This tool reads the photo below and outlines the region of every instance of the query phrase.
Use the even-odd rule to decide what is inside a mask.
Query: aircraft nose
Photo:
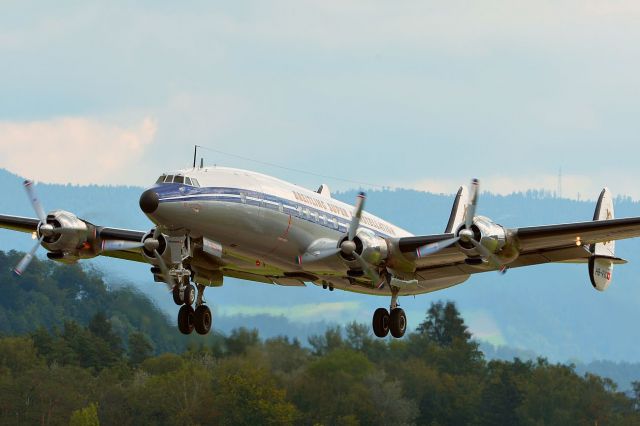
[[[140,198],[139,203],[141,210],[146,213],[150,214],[156,211],[158,207],[159,201],[158,194],[151,189],[150,189],[143,192]]]

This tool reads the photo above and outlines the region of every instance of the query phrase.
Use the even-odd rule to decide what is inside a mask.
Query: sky
[[[412,188],[450,194],[473,177],[479,177],[485,189],[499,194],[528,189],[558,190],[558,170],[562,171],[562,197],[594,199],[605,184],[617,193],[640,199],[640,143],[640,3],[636,1],[397,1],[317,1],[175,2],[171,1],[107,2],[77,1],[40,2],[4,0],[0,20],[0,167],[39,181],[57,183],[150,185],[161,172],[190,166],[195,144],[216,150],[201,150],[206,163],[253,169],[313,188],[324,181],[333,189],[382,186]]]

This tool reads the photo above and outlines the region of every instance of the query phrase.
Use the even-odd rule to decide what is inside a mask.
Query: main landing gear
[[[210,308],[203,303],[203,297],[205,286],[200,284],[197,287],[197,297],[196,294],[196,288],[191,284],[187,282],[179,286],[177,284],[173,290],[173,296],[174,302],[178,305],[182,305],[178,314],[178,327],[181,333],[186,334],[192,333],[194,329],[199,334],[203,335],[209,333],[212,325],[212,314]],[[195,301],[195,310],[192,306]]]
[[[378,308],[374,313],[372,322],[374,334],[378,337],[383,338],[387,336],[390,331],[393,338],[399,338],[403,337],[406,331],[407,322],[406,315],[403,309],[399,308],[397,303],[398,293],[399,290],[395,287],[392,287],[392,297],[389,311],[385,308]]]

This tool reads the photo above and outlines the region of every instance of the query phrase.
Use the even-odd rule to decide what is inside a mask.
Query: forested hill
[[[0,251],[0,287],[2,291],[0,299],[0,335],[23,335],[42,327],[50,331],[63,330],[65,323],[70,321],[86,326],[97,313],[103,313],[108,318],[115,334],[126,343],[131,332],[140,332],[150,340],[158,353],[169,351],[183,351],[188,343],[194,336],[184,336],[176,332],[175,326],[169,324],[167,315],[158,309],[149,298],[126,286],[109,289],[105,283],[100,272],[77,265],[62,265],[49,261],[41,261],[35,258],[22,276],[18,277],[13,274],[12,269],[24,254],[13,251],[8,253]]]
[[[4,291],[0,304],[0,424],[141,425],[209,424],[356,425],[461,424],[474,425],[519,424],[601,424],[640,425],[640,382],[629,395],[618,391],[613,381],[589,374],[579,375],[572,366],[551,364],[541,358],[535,361],[486,361],[454,303],[433,303],[417,329],[402,340],[373,338],[368,325],[352,323],[310,337],[307,345],[283,336],[263,340],[256,331],[239,328],[226,335],[181,337],[163,314],[143,296],[127,288],[108,289],[98,272],[36,260],[19,280],[8,272],[22,254],[0,252],[0,285]]]

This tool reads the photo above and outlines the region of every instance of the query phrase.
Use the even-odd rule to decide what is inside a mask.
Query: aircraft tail
[[[455,198],[452,208],[449,220],[446,228],[444,233],[453,233],[457,231],[460,226],[464,223],[465,217],[465,210],[469,201],[469,191],[467,187],[463,185],[459,189]]]
[[[592,285],[596,290],[603,291],[611,284],[614,263],[620,263],[621,259],[615,258],[615,240],[606,242],[591,244],[590,250],[592,254],[589,260],[589,273]],[[614,214],[613,199],[611,193],[608,188],[604,188],[599,197],[596,207],[593,219],[595,221],[614,219]]]

